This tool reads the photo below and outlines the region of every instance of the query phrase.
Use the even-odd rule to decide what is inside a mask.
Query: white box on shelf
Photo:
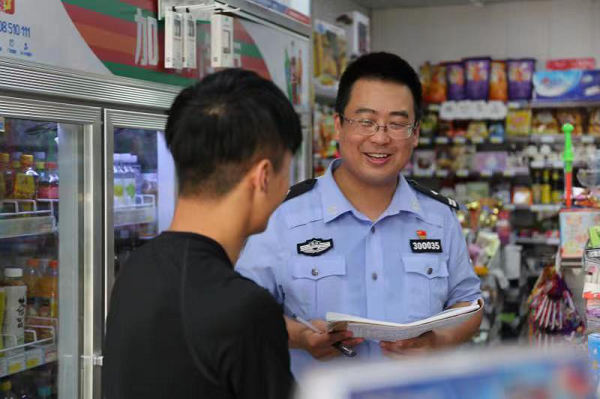
[[[211,17],[211,65],[213,68],[222,67],[234,67],[234,49],[233,45],[234,25],[234,20],[232,17],[220,14],[213,14]]]
[[[183,66],[183,42],[182,38],[183,32],[183,15],[170,10],[165,11],[165,68],[176,69],[181,69]]]
[[[186,13],[184,17],[183,42],[183,67],[193,69],[197,68],[197,64],[196,47],[197,46],[196,21],[194,17],[191,13]]]
[[[367,16],[357,11],[352,11],[340,15],[337,19],[338,23],[343,24],[345,29],[348,46],[348,53],[349,57],[358,56],[371,52],[370,33],[370,18]]]

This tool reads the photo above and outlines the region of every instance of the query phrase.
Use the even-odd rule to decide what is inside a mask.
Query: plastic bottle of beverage
[[[6,378],[0,385],[1,392],[0,396],[0,399],[17,399],[17,398],[16,394],[12,391],[12,384],[10,380]]]
[[[7,191],[7,199],[15,199],[15,190],[16,174],[21,170],[21,165],[20,161],[12,161],[10,165],[5,174],[5,182],[10,191]]]
[[[23,154],[21,157],[21,166],[20,171],[15,175],[14,194],[15,199],[35,200],[37,192],[38,174],[33,168],[33,155]],[[22,205],[23,210],[29,211],[33,211],[33,206],[30,202]]]
[[[135,186],[136,188],[135,193],[137,194],[141,194],[142,192],[143,179],[142,176],[142,171],[140,163],[138,163],[138,156],[136,155],[132,155],[132,163],[131,165],[134,172],[135,178]]]
[[[38,173],[37,196],[37,198],[42,199],[49,199],[50,182],[49,175],[49,171],[47,171],[43,162],[36,162],[36,172]]]
[[[38,315],[42,317],[58,318],[58,260],[53,260],[49,262],[49,267],[45,274],[40,277],[37,289],[38,301]]]
[[[7,194],[6,173],[8,169],[9,157],[8,153],[0,153],[0,201],[5,199]]]
[[[6,348],[23,345],[24,343],[24,329],[26,312],[27,292],[27,287],[23,280],[23,269],[11,267],[4,270],[4,279],[2,283],[5,293],[6,299],[5,312],[3,324],[4,345]]]
[[[135,203],[136,186],[135,173],[132,166],[133,160],[133,156],[130,154],[124,154],[123,159],[123,178],[125,203],[128,205],[134,205]]]
[[[39,267],[40,263],[38,259],[31,258],[27,260],[27,265],[24,272],[23,280],[27,287],[27,315],[32,316],[37,316],[38,312],[37,311],[38,284],[41,277],[41,273]]]
[[[57,166],[57,162],[47,162],[46,165],[49,183],[49,187],[48,198],[51,199],[59,199],[59,178]]]
[[[40,386],[42,387],[38,387],[38,394],[37,399],[49,399],[51,398],[52,390],[50,386]]]
[[[114,154],[114,204],[116,207],[125,205],[124,184],[123,178],[122,161],[122,154]]]

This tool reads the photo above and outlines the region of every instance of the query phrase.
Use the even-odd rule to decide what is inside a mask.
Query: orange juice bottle
[[[53,260],[49,263],[49,267],[45,274],[40,279],[37,287],[38,303],[38,316],[44,317],[57,318],[58,316],[58,261]]]

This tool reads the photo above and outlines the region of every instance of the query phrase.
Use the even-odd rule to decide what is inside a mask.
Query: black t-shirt
[[[133,253],[122,269],[113,289],[108,317],[102,374],[103,393],[106,399],[165,398],[286,398],[290,393],[294,381],[290,371],[287,333],[281,308],[267,291],[237,273],[221,246],[207,237],[190,233],[165,232]]]

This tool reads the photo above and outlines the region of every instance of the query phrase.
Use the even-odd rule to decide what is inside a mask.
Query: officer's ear
[[[413,148],[415,148],[419,145],[420,131],[420,122],[417,122],[415,126],[413,132],[413,136],[410,138],[413,140],[412,145],[413,143]]]

